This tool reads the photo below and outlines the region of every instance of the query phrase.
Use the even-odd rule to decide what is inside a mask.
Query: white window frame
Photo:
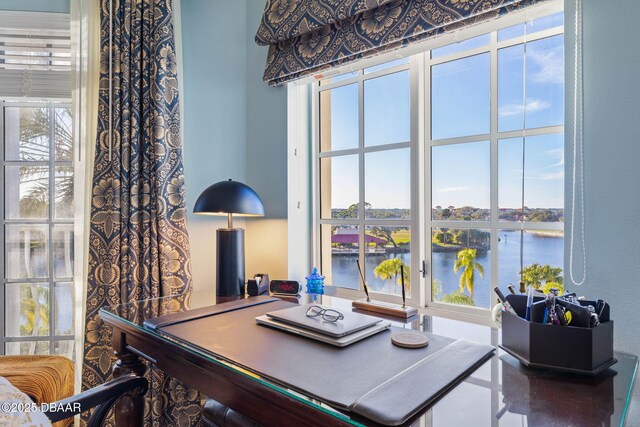
[[[10,166],[45,166],[49,168],[48,187],[48,218],[36,219],[6,219],[5,214],[5,204],[4,195],[0,201],[0,207],[2,222],[0,233],[4,248],[6,244],[4,230],[6,226],[35,224],[46,226],[48,235],[47,244],[47,261],[49,269],[48,277],[36,278],[24,278],[12,279],[6,278],[6,270],[7,254],[5,249],[0,265],[0,272],[2,280],[2,291],[0,295],[0,303],[3,310],[3,314],[0,320],[0,336],[2,343],[0,347],[0,355],[5,355],[7,343],[37,342],[49,342],[49,354],[56,354],[55,344],[61,341],[74,342],[75,334],[56,334],[56,306],[55,291],[57,283],[70,283],[75,287],[74,278],[75,274],[69,277],[56,277],[54,259],[54,230],[56,225],[65,225],[73,227],[75,222],[75,218],[55,218],[55,167],[69,167],[74,168],[74,157],[68,160],[55,160],[55,136],[54,108],[67,108],[72,109],[71,100],[41,101],[34,100],[10,101],[0,99],[0,141],[2,170],[3,174],[0,179],[4,194],[4,168]],[[7,142],[5,138],[5,108],[44,108],[49,109],[50,126],[49,131],[49,160],[36,161],[8,160],[5,157],[5,146]],[[48,300],[49,308],[49,333],[45,335],[39,335],[11,337],[6,336],[5,303],[6,287],[15,284],[47,284],[49,292]],[[78,250],[74,248],[74,260],[77,255]],[[69,307],[74,307],[74,301],[70,301]],[[74,169],[74,184],[76,178]],[[73,349],[69,356],[73,356]]]
[[[319,175],[316,169],[314,184],[315,196],[314,230],[319,230],[322,225],[358,225],[359,233],[359,248],[364,248],[366,226],[372,225],[397,226],[410,226],[410,250],[412,257],[419,252],[419,221],[416,214],[419,210],[419,198],[415,196],[418,184],[417,175],[414,171],[418,170],[417,135],[418,123],[417,114],[412,113],[410,119],[410,140],[366,147],[364,140],[364,85],[366,81],[405,71],[409,72],[409,88],[415,87],[418,75],[414,56],[407,64],[402,64],[365,74],[363,68],[357,71],[356,76],[333,83],[313,86],[312,119],[314,123],[313,141],[314,165],[317,169],[320,159],[348,155],[358,155],[359,187],[359,200],[365,200],[365,182],[364,159],[366,154],[390,150],[410,149],[410,192],[411,196],[410,207],[411,214],[410,219],[396,219],[380,220],[365,218],[364,206],[360,204],[358,218],[340,219],[321,219],[319,212],[320,206]],[[320,147],[319,101],[321,92],[353,84],[358,84],[359,139],[357,148],[321,152]],[[333,286],[327,286],[326,294],[352,298],[357,298],[363,295],[361,290],[340,287],[340,283]],[[407,296],[407,303],[411,305],[420,305],[420,286],[412,286]],[[398,296],[376,291],[370,289],[370,293],[376,300],[399,302]],[[417,111],[419,97],[417,91],[410,90],[410,112]],[[419,276],[418,264],[412,261],[410,268],[412,278]],[[359,250],[359,260],[361,265],[365,265],[365,250]],[[318,253],[321,259],[321,246],[320,239],[316,239]],[[321,265],[322,260],[318,259],[316,265]],[[365,280],[372,280],[368,276]]]
[[[84,216],[77,213],[82,211],[83,205],[78,196],[82,193],[78,155],[77,130],[79,124],[73,111],[72,98],[72,78],[71,17],[69,13],[60,13],[1,10],[0,15],[0,58],[4,61],[0,65],[0,143],[3,172],[5,166],[32,165],[45,165],[49,167],[49,214],[47,219],[5,219],[4,193],[0,198],[1,221],[0,234],[4,247],[5,243],[4,226],[12,224],[29,224],[34,223],[46,225],[48,229],[48,249],[49,277],[36,279],[5,279],[6,253],[0,261],[0,275],[3,285],[0,294],[0,305],[2,312],[0,323],[0,355],[5,353],[5,343],[13,342],[49,341],[49,354],[55,354],[55,343],[62,341],[76,341],[78,328],[78,318],[77,289],[73,290],[69,307],[73,307],[74,330],[73,334],[59,335],[55,334],[55,283],[71,283],[77,288],[78,265],[81,261],[82,247],[79,242],[78,224],[83,222]],[[49,160],[36,162],[5,159],[5,123],[4,106],[9,107],[56,107],[70,108],[73,122],[73,147],[71,160],[60,161],[55,159],[55,128],[53,120],[49,131],[50,151]],[[22,337],[5,337],[5,287],[7,283],[46,283],[49,289],[49,335]],[[74,277],[55,278],[53,226],[62,224],[74,227]],[[56,219],[54,215],[55,203],[55,166],[73,167],[75,214],[73,218]],[[0,177],[0,182],[4,190],[5,180],[4,175]],[[43,55],[31,55],[36,51]],[[73,357],[74,349],[68,356]]]
[[[490,313],[486,308],[458,306],[431,301],[431,269],[428,261],[425,278],[420,272],[420,261],[430,259],[431,229],[432,225],[430,191],[430,146],[477,141],[491,140],[491,221],[452,221],[447,225],[439,220],[439,225],[460,229],[464,228],[550,230],[563,230],[563,223],[526,223],[498,221],[497,210],[497,139],[564,132],[564,126],[557,126],[507,132],[497,132],[497,72],[491,74],[491,134],[431,141],[430,125],[430,84],[426,79],[426,71],[431,65],[523,43],[524,36],[498,42],[494,32],[489,46],[444,56],[431,60],[427,51],[563,11],[563,0],[552,0],[499,18],[427,40],[402,49],[366,59],[288,84],[288,214],[288,229],[289,277],[304,282],[304,275],[309,273],[311,267],[321,265],[320,237],[319,172],[318,80],[371,67],[403,57],[410,57],[411,123],[412,170],[411,177],[412,197],[411,236],[412,278],[419,278],[408,297],[408,304],[429,308],[449,317],[486,323]],[[404,66],[398,66],[362,76],[361,72],[356,77],[321,86],[323,90],[390,73]],[[363,297],[362,291],[327,285],[325,294],[354,299]],[[526,36],[527,42],[563,33],[565,30],[549,29]],[[376,292],[376,299],[398,303],[400,297]],[[497,272],[497,251],[492,251],[491,269]],[[497,55],[491,55],[491,70],[497,70]],[[492,232],[491,247],[497,247],[497,234]],[[365,185],[361,176],[360,186]]]

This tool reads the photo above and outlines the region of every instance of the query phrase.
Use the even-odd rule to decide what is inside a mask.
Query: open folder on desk
[[[383,425],[400,425],[451,389],[491,357],[495,349],[491,346],[429,334],[430,346],[418,349],[406,349],[394,346],[386,333],[374,335],[343,349],[257,325],[254,319],[269,312],[295,306],[291,303],[258,297],[231,304],[222,304],[199,310],[191,316],[191,312],[165,316],[148,322],[146,326],[278,383],[296,390],[305,395],[322,401],[339,410],[348,411]],[[404,329],[392,327],[396,332]]]

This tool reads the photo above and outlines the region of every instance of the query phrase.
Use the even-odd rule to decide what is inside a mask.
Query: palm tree
[[[540,289],[543,287],[543,283],[556,283],[560,285],[563,285],[562,269],[558,267],[552,267],[549,265],[541,265],[534,263],[523,268],[520,272],[522,279],[526,286],[531,286],[536,289]]]
[[[472,297],[459,292],[452,292],[454,293],[447,294],[442,297],[441,301],[448,304],[475,306],[475,303]]]
[[[457,273],[461,269],[463,270],[459,280],[459,292],[463,294],[465,287],[469,292],[471,299],[473,299],[474,289],[475,271],[477,270],[481,277],[484,278],[484,268],[480,263],[476,262],[477,254],[477,250],[475,249],[468,248],[459,251],[457,255],[457,259],[454,264],[454,272]]]
[[[20,160],[27,161],[26,165],[20,168],[20,184],[27,184],[30,188],[28,193],[20,201],[20,213],[22,218],[30,218],[47,216],[47,205],[49,182],[49,171],[47,166],[34,166],[27,162],[43,160],[52,155],[57,160],[69,161],[73,159],[73,139],[70,108],[54,108],[54,121],[50,121],[50,107],[26,108],[20,112]],[[73,212],[73,167],[65,166],[57,166],[55,183],[56,209],[60,214],[63,209],[67,215],[71,216]],[[51,125],[54,129],[55,141],[52,149],[49,153],[49,138]]]
[[[400,268],[404,270],[405,285],[409,290],[410,286],[410,278],[409,274],[410,270],[408,266],[399,258],[385,259],[374,269],[375,276],[382,279],[387,280],[389,293],[391,293],[390,285],[391,283],[391,279],[394,279],[394,283],[399,284],[401,283],[400,276]]]
[[[394,264],[394,259],[386,259],[381,262],[374,270],[374,276],[386,280],[387,280],[389,293],[391,292],[390,287],[391,280],[395,275],[397,271],[397,267],[395,263]]]

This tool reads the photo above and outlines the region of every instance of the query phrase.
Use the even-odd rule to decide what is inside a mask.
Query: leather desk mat
[[[399,425],[444,394],[477,368],[493,354],[494,347],[463,340],[457,340],[426,333],[430,341],[427,347],[416,349],[401,348],[393,345],[389,336],[404,329],[395,327],[345,347],[341,348],[257,324],[254,318],[268,312],[289,307],[295,304],[275,299],[255,298],[205,308],[189,312],[163,316],[145,323],[147,327],[239,365],[282,385],[302,392],[342,410],[350,411],[384,425]]]

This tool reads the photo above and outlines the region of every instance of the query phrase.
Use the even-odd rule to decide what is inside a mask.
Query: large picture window
[[[411,281],[412,245],[412,159],[415,155],[411,132],[411,91],[409,63],[406,59],[362,70],[331,81],[322,82],[318,89],[320,146],[318,155],[319,183],[320,231],[322,270],[328,282],[344,288],[360,289],[358,260],[372,292],[399,295],[400,267],[405,270],[407,284]]]
[[[399,294],[399,268],[405,268],[414,298],[424,294],[426,304],[444,307],[458,306],[491,307],[496,298],[491,289],[505,286],[563,287],[564,149],[564,88],[563,13],[547,13],[516,25],[495,21],[486,33],[471,32],[459,42],[441,45],[409,57],[382,63],[321,80],[314,85],[316,143],[316,216],[319,265],[336,294],[361,289],[356,260],[360,262],[370,289],[388,300]]]
[[[1,338],[0,354],[60,354],[74,358],[74,309],[75,305],[74,264],[76,249],[74,243],[74,220],[82,220],[75,217],[74,189],[74,138],[71,99],[71,61],[70,14],[53,13],[0,11],[0,120],[0,148],[2,164],[0,208],[3,255],[0,261],[2,288],[0,295],[2,310],[0,334]]]

